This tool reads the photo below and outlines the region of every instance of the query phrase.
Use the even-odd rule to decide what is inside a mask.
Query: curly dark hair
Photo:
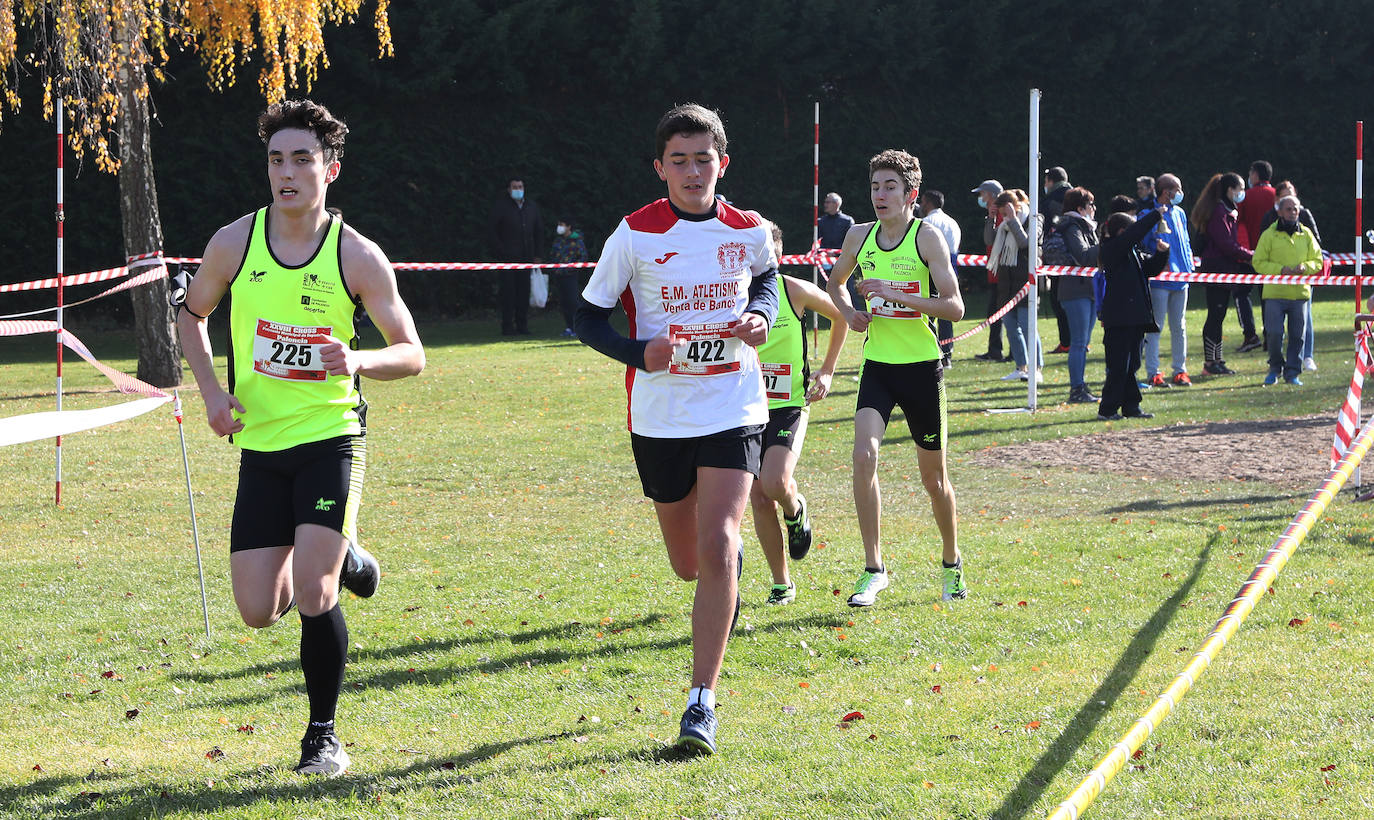
[[[300,129],[312,132],[321,142],[326,163],[331,163],[341,159],[348,128],[344,122],[332,114],[325,106],[307,99],[298,99],[272,103],[258,118],[258,134],[265,146],[274,134],[285,129]]]
[[[922,174],[919,161],[916,157],[901,149],[887,149],[872,157],[869,162],[870,180],[875,172],[881,169],[891,170],[901,178],[907,192],[919,189],[922,179]]]

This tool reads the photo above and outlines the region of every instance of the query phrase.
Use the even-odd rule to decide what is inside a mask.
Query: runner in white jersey
[[[763,428],[769,416],[756,348],[765,341],[778,307],[776,262],[765,222],[755,213],[741,211],[715,198],[715,185],[730,163],[720,115],[698,105],[683,105],[668,111],[657,125],[655,170],[668,187],[668,196],[625,217],[608,240],[578,308],[577,337],[596,350],[625,363],[631,443],[645,495],[653,500],[672,568],[684,580],[698,580],[692,616],[693,650],[692,684],[677,746],[708,754],[715,751],[715,687],[739,603],[738,577],[742,546],[739,531],[751,483],[758,476]],[[629,337],[615,331],[608,320],[618,300],[629,318]]]

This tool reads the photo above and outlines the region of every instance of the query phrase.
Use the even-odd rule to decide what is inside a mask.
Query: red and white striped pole
[[[816,248],[818,243],[819,187],[819,132],[820,128],[819,111],[819,100],[814,103],[813,158],[813,236],[812,249]],[[813,348],[818,348],[819,317],[813,312],[812,320],[813,330]],[[813,283],[820,287],[821,266],[817,264],[813,269]]]
[[[63,395],[62,387],[63,345],[62,337],[64,325],[63,306],[64,289],[62,280],[64,273],[64,232],[63,143],[64,136],[63,132],[64,110],[62,99],[59,92],[55,104],[55,117],[57,140],[57,156],[56,257],[57,299],[56,322],[57,326],[56,345],[56,409],[61,412]],[[61,506],[62,467],[62,440],[59,434],[55,444],[55,504]]]

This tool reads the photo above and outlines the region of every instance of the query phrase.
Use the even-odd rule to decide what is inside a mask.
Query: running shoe
[[[1280,375],[1277,371],[1271,371],[1264,377],[1263,384],[1266,386],[1271,386],[1276,385]]]
[[[1168,388],[1170,385],[1160,373],[1156,373],[1149,378],[1149,386],[1152,388]]]
[[[789,604],[794,602],[796,593],[794,584],[773,584],[765,604],[772,605],[782,605]]]
[[[1297,386],[1302,386],[1303,383],[1297,375],[1285,378],[1285,382],[1290,385]]]
[[[1002,361],[1002,354],[999,352],[993,352],[989,351],[981,354],[975,354],[973,358],[980,360],[987,361],[998,362]]]
[[[1097,416],[1097,420],[1102,421],[1109,421],[1120,420],[1124,417],[1119,413],[1105,414],[1099,412]]]
[[[962,573],[962,562],[960,559],[954,567],[942,567],[943,580],[942,601],[961,600],[967,597],[968,591]]]
[[[848,605],[852,607],[865,607],[872,606],[876,601],[877,594],[888,587],[889,583],[888,573],[884,570],[877,572],[865,569],[855,585],[854,592],[848,599]]]
[[[366,550],[349,539],[346,553],[339,577],[340,585],[359,597],[364,598],[370,597],[376,592],[380,577],[380,569],[378,561]]]
[[[301,742],[302,750],[300,764],[293,770],[297,773],[308,775],[321,775],[332,778],[343,774],[350,764],[350,759],[331,727],[323,728],[311,725]]]
[[[679,749],[704,755],[710,755],[716,751],[714,736],[717,726],[714,710],[704,704],[696,703],[687,707],[680,720],[680,734],[675,744]]]
[[[1025,371],[1017,369],[1000,378],[1001,381],[1025,380],[1027,377]]]
[[[1243,353],[1258,349],[1262,347],[1263,343],[1258,336],[1253,335],[1246,338],[1238,348],[1238,351]]]
[[[1304,357],[1302,365],[1302,370],[1309,372],[1313,372],[1317,370],[1317,365],[1313,357]]]
[[[1186,372],[1178,372],[1173,375],[1172,379],[1172,383],[1174,386],[1185,387],[1193,386],[1190,378]]]
[[[1142,419],[1150,419],[1154,417],[1154,414],[1141,410],[1135,410],[1137,411],[1128,413],[1124,412],[1121,415],[1122,418]]]
[[[1236,372],[1226,366],[1224,361],[1219,360],[1205,362],[1203,369],[1207,374],[1216,376],[1231,375]]]
[[[1053,354],[1065,354],[1070,352],[1070,346],[1066,344],[1061,343],[1050,352]]]
[[[790,557],[794,560],[801,560],[807,555],[812,545],[813,537],[812,529],[804,496],[800,492],[797,496],[798,512],[796,518],[783,518],[788,537],[788,546]]]

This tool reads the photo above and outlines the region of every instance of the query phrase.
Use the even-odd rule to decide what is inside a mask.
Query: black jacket
[[[1098,262],[1106,281],[1105,293],[1098,316],[1105,327],[1144,326],[1148,332],[1158,332],[1159,328],[1155,323],[1148,279],[1160,274],[1168,264],[1169,256],[1167,252],[1145,255],[1137,246],[1160,220],[1161,212],[1154,209],[1115,237],[1104,240],[1099,246]]]
[[[534,260],[544,246],[542,218],[538,204],[526,198],[522,206],[506,195],[493,210],[489,225],[489,248],[495,261],[512,262],[528,262]]]

